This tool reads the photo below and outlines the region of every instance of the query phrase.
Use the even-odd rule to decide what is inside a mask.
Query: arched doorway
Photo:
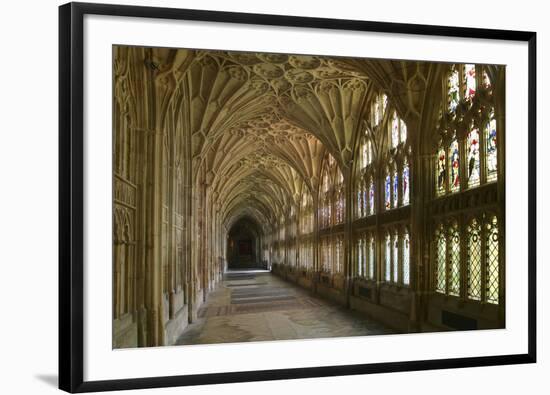
[[[263,234],[262,229],[255,220],[249,217],[244,217],[234,223],[228,233],[227,254],[228,270],[251,269],[264,269],[266,265],[261,255],[261,250]]]

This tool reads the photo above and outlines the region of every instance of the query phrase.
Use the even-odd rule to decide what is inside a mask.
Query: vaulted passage
[[[114,85],[113,120],[113,344],[114,348],[418,332],[505,327],[505,255],[505,66],[183,49],[115,46],[113,60]]]

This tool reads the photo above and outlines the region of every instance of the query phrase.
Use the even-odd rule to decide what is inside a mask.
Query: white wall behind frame
[[[425,334],[419,335],[383,336],[236,344],[111,351],[111,263],[112,250],[110,161],[112,150],[111,142],[112,114],[112,44],[219,49],[260,50],[270,52],[305,53],[384,58],[425,59],[444,61],[452,59],[465,62],[506,64],[507,88],[514,95],[507,95],[507,130],[527,130],[527,44],[500,41],[456,39],[355,32],[334,32],[320,29],[280,28],[244,25],[97,16],[85,16],[84,34],[85,128],[86,144],[85,159],[85,221],[89,226],[85,239],[85,351],[84,378],[91,380],[223,372],[337,365],[524,353],[527,349],[527,283],[525,266],[509,263],[527,261],[527,201],[525,191],[527,175],[527,146],[525,138],[518,138],[512,146],[516,155],[507,155],[507,223],[509,247],[507,251],[507,297],[505,330]]]
[[[0,208],[2,245],[0,255],[5,268],[0,290],[4,320],[1,328],[3,352],[0,358],[6,394],[58,393],[54,386],[57,367],[57,90],[57,9],[59,1],[41,1],[11,2],[5,6],[1,24],[3,51],[0,73],[3,83],[0,97],[3,119],[3,141],[0,147],[0,162],[5,193],[0,196]],[[541,73],[549,67],[548,37],[550,32],[543,3],[532,0],[521,2],[486,1],[475,3],[475,13],[465,15],[464,4],[453,3],[445,10],[438,1],[357,2],[344,0],[334,2],[301,2],[282,0],[276,2],[195,0],[181,1],[133,1],[117,0],[118,3],[303,15],[468,26],[538,31],[539,141],[539,203],[550,191],[544,182],[542,168],[544,148],[550,144],[543,110],[549,105],[542,93],[550,90],[548,78]],[[185,388],[187,394],[207,394],[211,393],[244,394],[317,393],[321,394],[354,393],[363,389],[375,392],[438,394],[490,393],[509,394],[525,393],[527,389],[540,394],[547,385],[546,375],[550,368],[548,343],[539,339],[539,363],[535,365],[512,366],[286,381]],[[549,302],[549,292],[539,287],[539,333],[548,326],[548,314],[542,315],[543,309]],[[547,243],[548,233],[541,225],[550,220],[547,207],[539,206],[539,247]],[[182,389],[168,389],[124,392],[139,394],[149,393],[180,394]],[[547,278],[547,271],[539,264],[539,279]]]

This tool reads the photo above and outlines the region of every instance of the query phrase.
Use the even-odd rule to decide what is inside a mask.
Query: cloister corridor
[[[506,68],[502,65],[474,64],[178,48],[159,48],[118,45],[113,47],[113,250],[112,348],[156,347],[183,344],[259,341],[398,333],[412,333],[505,328],[506,318],[505,230]]]
[[[188,326],[176,342],[177,345],[243,342],[357,336],[394,333],[391,329],[376,321],[327,301],[291,283],[278,278],[266,270],[227,271],[223,280],[211,294],[207,302],[199,309],[197,320]]]

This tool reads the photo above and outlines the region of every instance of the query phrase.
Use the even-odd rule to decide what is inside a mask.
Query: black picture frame
[[[59,7],[59,388],[69,392],[84,392],[256,381],[407,371],[532,363],[536,362],[536,32],[485,29],[347,20],[196,10],[83,3],[69,3]],[[83,381],[83,294],[84,276],[83,269],[84,201],[83,180],[84,174],[83,159],[84,147],[83,124],[83,57],[84,43],[83,20],[86,14],[246,24],[343,30],[515,41],[528,43],[528,247],[528,352],[522,354],[365,364],[203,374],[94,381]]]

